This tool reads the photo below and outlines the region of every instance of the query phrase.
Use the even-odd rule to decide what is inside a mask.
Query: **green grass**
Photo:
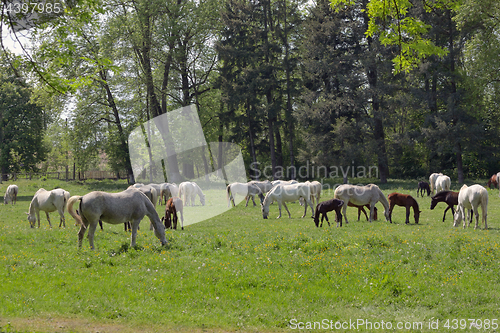
[[[409,225],[404,225],[405,209],[397,206],[393,213],[393,225],[381,220],[369,223],[363,219],[357,223],[357,211],[348,208],[349,223],[342,228],[330,227],[316,228],[310,216],[302,219],[303,208],[296,204],[289,204],[293,218],[274,219],[278,214],[276,205],[271,206],[270,220],[263,220],[259,208],[241,205],[223,214],[203,222],[187,226],[184,231],[167,231],[168,246],[163,248],[148,228],[142,227],[137,238],[138,248],[129,248],[130,234],[123,231],[123,226],[104,225],[104,231],[96,230],[95,251],[90,251],[86,238],[82,249],[77,249],[77,228],[69,216],[66,229],[59,229],[57,212],[51,214],[54,228],[50,229],[42,213],[42,228],[30,229],[25,215],[34,192],[41,186],[50,189],[59,186],[80,195],[96,189],[114,191],[126,188],[126,184],[114,181],[77,183],[30,181],[16,181],[20,188],[20,201],[14,206],[0,206],[0,332],[18,331],[53,332],[53,328],[45,322],[48,318],[66,322],[81,322],[103,325],[104,329],[114,327],[147,331],[249,331],[270,332],[291,331],[290,321],[294,319],[298,322],[345,321],[361,319],[376,322],[424,322],[424,327],[413,331],[425,331],[430,320],[439,320],[441,331],[447,319],[496,319],[499,312],[498,290],[500,286],[499,203],[498,190],[489,190],[488,220],[489,230],[453,228],[450,212],[445,223],[441,222],[444,204],[431,211],[429,197],[418,198],[421,212],[420,224],[414,225],[412,211]],[[416,182],[392,181],[381,187],[386,194],[396,191],[416,195]],[[88,331],[83,328],[64,325],[59,331]],[[0,185],[0,192],[4,192],[9,182]],[[330,192],[322,195],[325,200],[333,196]],[[165,207],[157,206],[159,214]]]

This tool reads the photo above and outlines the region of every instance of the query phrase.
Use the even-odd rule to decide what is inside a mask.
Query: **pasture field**
[[[53,228],[49,228],[42,211],[42,228],[30,229],[26,216],[31,198],[39,187],[51,189],[59,185],[74,195],[82,195],[92,190],[120,191],[128,186],[123,182],[108,181],[87,183],[19,180],[20,192],[17,205],[0,206],[0,332],[225,332],[347,332],[352,331],[375,332],[488,332],[499,331],[500,249],[500,200],[498,190],[489,190],[488,219],[489,230],[452,227],[452,215],[449,211],[445,224],[441,222],[445,204],[440,202],[434,211],[429,210],[431,197],[417,198],[421,212],[420,223],[415,225],[411,211],[409,225],[405,225],[405,208],[394,208],[392,225],[383,219],[383,207],[378,203],[379,220],[369,224],[363,217],[357,223],[357,209],[347,208],[350,223],[340,228],[324,224],[322,228],[315,227],[310,215],[302,219],[303,208],[296,203],[288,205],[293,216],[290,220],[284,210],[282,219],[277,220],[277,204],[271,206],[269,220],[263,220],[259,207],[245,207],[243,203],[223,214],[176,231],[165,231],[170,244],[164,248],[149,229],[147,217],[141,224],[136,248],[130,248],[130,234],[125,232],[122,225],[113,226],[105,223],[103,231],[97,229],[95,239],[96,251],[89,250],[87,238],[82,249],[77,249],[77,228],[68,213],[66,228],[58,228],[58,213],[51,213]],[[416,196],[416,181],[391,181],[380,187],[386,195],[395,191]],[[333,192],[322,193],[322,200],[331,199]],[[0,185],[2,196],[11,181]],[[353,329],[349,321],[363,324]],[[157,206],[160,217],[165,206]]]

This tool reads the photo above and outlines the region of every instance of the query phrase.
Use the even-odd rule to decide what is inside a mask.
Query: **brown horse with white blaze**
[[[406,207],[406,219],[405,223],[409,225],[410,208],[413,208],[414,214],[415,223],[418,224],[419,220],[419,216],[421,211],[419,210],[419,206],[416,200],[410,195],[403,194],[394,192],[388,195],[388,199],[390,207],[389,210],[389,216],[392,217],[392,212],[395,205],[399,206]],[[390,219],[390,220],[392,224],[392,219]]]

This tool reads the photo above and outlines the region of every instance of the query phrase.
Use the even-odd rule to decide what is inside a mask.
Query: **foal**
[[[430,209],[433,210],[439,202],[444,202],[449,206],[445,209],[442,222],[446,221],[445,220],[446,213],[450,208],[452,211],[453,216],[455,213],[454,206],[459,204],[458,203],[458,198],[459,192],[449,191],[443,191],[439,192],[431,198],[431,204]]]
[[[315,216],[313,217],[316,227],[322,227],[323,221],[325,218],[328,223],[329,227],[330,225],[327,215],[327,211],[328,212],[335,210],[336,214],[337,227],[339,222],[342,227],[342,216],[341,211],[344,201],[337,199],[332,199],[319,203],[316,207]],[[319,225],[319,217],[321,213],[321,225]]]
[[[422,181],[418,183],[417,196],[418,198],[420,192],[420,194],[423,198],[424,190],[427,191],[427,196],[429,196],[431,192],[431,190],[429,184],[429,183]]]
[[[363,212],[365,216],[367,221],[369,221],[368,215],[367,214],[364,208],[365,206],[370,212],[370,206],[369,204],[363,205],[356,205],[351,202],[350,202],[346,205],[350,207],[354,207],[358,208],[358,221],[359,223],[361,211],[362,212]],[[374,220],[378,220],[377,209],[378,208],[374,207],[374,214],[373,218]]]
[[[182,200],[178,197],[173,197],[168,200],[166,204],[165,215],[161,220],[164,224],[166,229],[177,229],[178,218],[177,215],[177,211],[179,211],[181,216],[181,228],[183,231],[183,204]],[[171,218],[173,214],[173,219]]]
[[[388,195],[389,205],[390,205],[389,212],[390,220],[392,224],[392,212],[395,205],[406,207],[406,219],[405,223],[409,225],[409,220],[410,208],[413,207],[415,223],[418,224],[420,211],[417,201],[410,195],[402,194],[394,192]]]

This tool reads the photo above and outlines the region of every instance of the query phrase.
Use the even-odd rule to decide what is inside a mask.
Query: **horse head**
[[[436,206],[439,201],[437,200],[436,199],[434,195],[432,198],[431,196],[431,204],[430,209],[433,210]]]
[[[27,218],[30,224],[30,227],[33,228],[35,227],[36,221],[36,216],[35,214],[31,215],[30,213],[25,213],[27,214]]]
[[[263,215],[263,219],[268,219],[269,211],[269,206],[266,207],[266,206],[261,203],[261,210]]]
[[[456,227],[457,227],[462,220],[462,212],[459,206],[455,212],[454,217],[454,222],[453,226]]]
[[[203,207],[204,205],[205,207],[205,196],[204,194],[200,194],[200,201]]]
[[[414,215],[415,223],[417,224],[419,223],[419,219],[421,211],[420,210],[416,210],[414,211]]]

